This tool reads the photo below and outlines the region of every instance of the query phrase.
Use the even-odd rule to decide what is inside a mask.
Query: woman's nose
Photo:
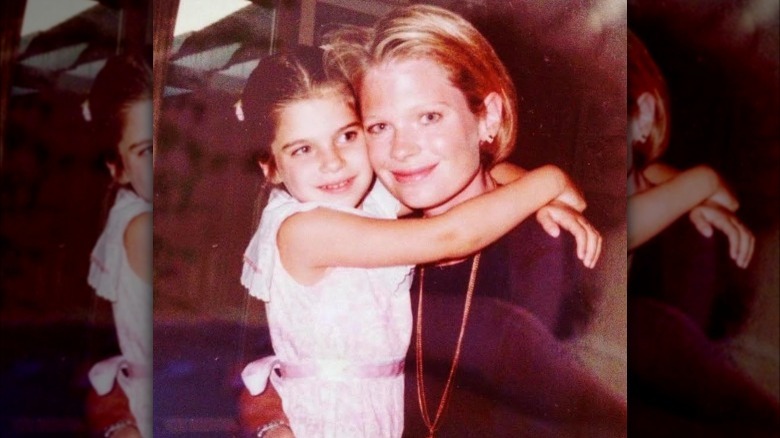
[[[323,172],[335,172],[341,170],[344,166],[345,162],[343,158],[337,149],[334,148],[323,151],[321,158],[321,165],[320,167]]]
[[[414,135],[410,132],[400,130],[396,130],[395,135],[393,136],[391,148],[391,158],[401,161],[419,152],[419,147]]]

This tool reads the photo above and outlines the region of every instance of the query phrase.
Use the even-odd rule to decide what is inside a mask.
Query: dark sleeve
[[[563,231],[559,237],[554,238],[547,234],[535,219],[530,219],[523,222],[508,235],[507,256],[506,263],[510,264],[509,285],[513,302],[532,314],[554,334],[559,337],[564,337],[569,333],[579,312],[575,305],[582,302],[584,268],[576,256],[576,241],[570,233]]]
[[[737,268],[729,256],[729,244],[726,236],[718,232],[711,238],[703,237],[685,215],[636,250],[628,278],[628,293],[633,296],[641,296],[660,301],[683,312],[711,337],[718,338],[733,335],[739,332],[749,317],[756,293],[750,286],[744,270]]]

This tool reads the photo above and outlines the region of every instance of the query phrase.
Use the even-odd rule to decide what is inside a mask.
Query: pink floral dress
[[[293,214],[325,206],[318,203],[300,203],[283,190],[274,190],[264,211],[260,225],[245,253],[242,283],[252,295],[264,301],[275,355],[252,362],[243,370],[242,377],[251,394],[263,392],[269,378],[279,393],[294,433],[299,437],[400,437],[403,429],[403,363],[411,337],[412,319],[409,295],[412,266],[380,268],[332,268],[322,280],[311,286],[304,286],[295,281],[282,265],[276,243],[277,232],[282,222]],[[395,219],[400,204],[377,182],[360,210],[337,208],[356,214],[378,218]]]
[[[131,220],[140,214],[152,211],[152,205],[130,190],[120,189],[111,211],[105,228],[92,252],[88,282],[96,291],[97,295],[111,301],[121,355],[106,359],[94,365],[89,372],[89,378],[98,395],[106,395],[117,381],[128,397],[130,410],[143,437],[152,438],[152,285],[141,279],[130,267],[124,244],[124,233]]]

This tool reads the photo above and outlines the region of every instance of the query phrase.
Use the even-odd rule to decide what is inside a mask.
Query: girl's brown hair
[[[152,71],[148,64],[138,56],[127,54],[110,57],[104,66],[95,78],[88,101],[94,132],[105,161],[115,165],[118,173],[122,171],[124,167],[118,151],[118,146],[125,128],[128,110],[136,103],[152,99]]]
[[[303,100],[332,95],[343,96],[347,103],[357,111],[354,94],[345,77],[326,70],[323,60],[323,53],[321,49],[307,46],[299,46],[292,50],[278,53],[262,59],[248,79],[242,95],[241,102],[244,119],[243,126],[245,137],[255,145],[253,159],[270,165],[271,170],[276,171],[272,153],[271,145],[275,137],[280,115],[284,108],[293,103]]]
[[[299,46],[292,49],[263,58],[249,76],[241,97],[241,106],[244,117],[242,124],[245,138],[254,145],[252,158],[254,162],[260,162],[269,166],[269,175],[261,186],[255,208],[255,223],[257,224],[273,187],[273,178],[277,170],[272,151],[272,144],[275,138],[282,111],[292,103],[325,96],[340,96],[358,115],[354,93],[346,78],[337,71],[328,70],[323,61],[323,51],[317,47]]]

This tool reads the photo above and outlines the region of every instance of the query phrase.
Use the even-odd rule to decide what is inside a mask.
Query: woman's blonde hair
[[[413,5],[394,9],[383,17],[371,28],[348,26],[333,30],[325,35],[323,47],[326,53],[326,62],[332,68],[336,68],[349,77],[359,97],[361,89],[363,76],[368,68],[399,59],[427,59],[435,62],[447,71],[449,81],[463,93],[471,111],[480,117],[485,111],[484,99],[493,91],[499,94],[502,104],[502,119],[495,139],[490,142],[481,142],[480,147],[483,164],[489,166],[507,158],[513,150],[517,136],[518,114],[516,92],[510,76],[491,45],[477,29],[460,15],[439,7],[427,5]]]
[[[653,116],[653,123],[646,141],[633,140],[631,145],[633,149],[633,169],[638,170],[643,168],[663,154],[668,145],[670,124],[668,94],[664,78],[657,65],[640,39],[629,30],[627,37],[627,115],[629,119],[639,116],[638,98],[644,93],[648,93],[655,99],[655,112]]]

